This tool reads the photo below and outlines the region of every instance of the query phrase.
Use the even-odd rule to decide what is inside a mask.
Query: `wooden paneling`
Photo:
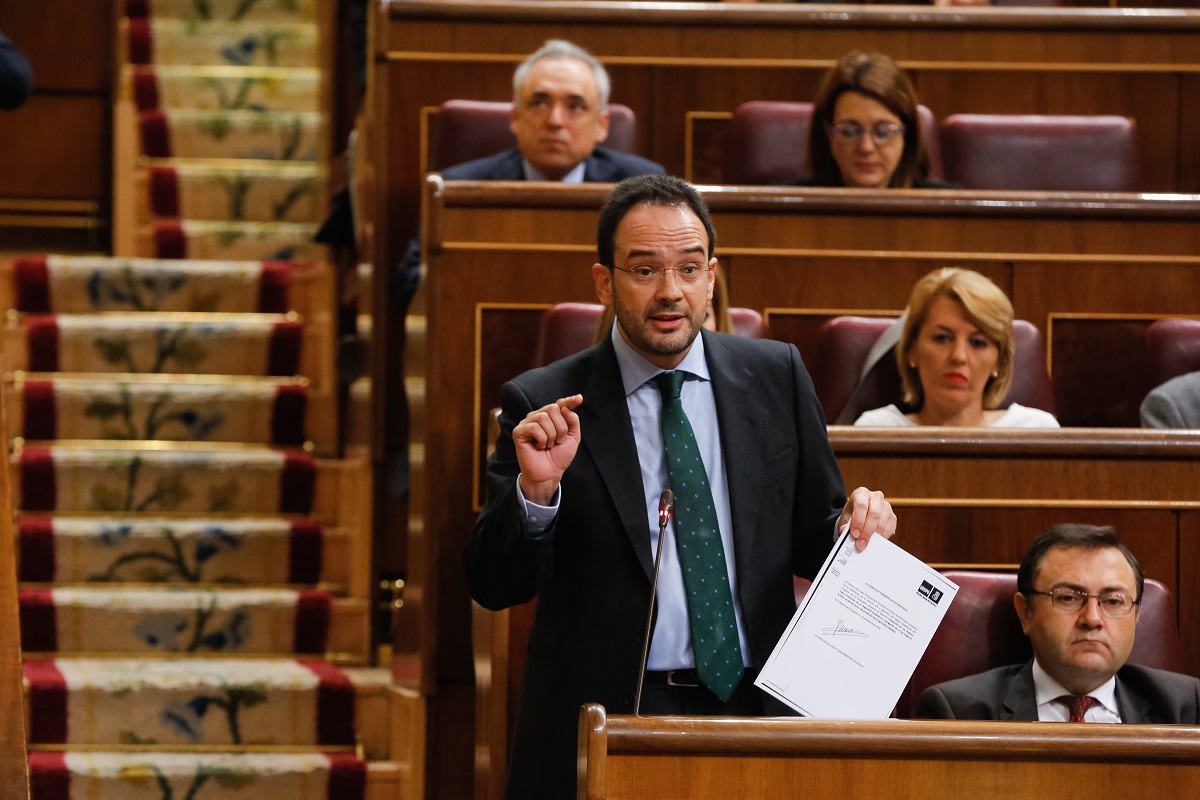
[[[940,117],[963,112],[1030,113],[1118,113],[1136,118],[1148,191],[1199,191],[1200,169],[1192,143],[1200,138],[1200,80],[1200,14],[1193,12],[1108,9],[898,9],[846,6],[827,8],[781,4],[686,6],[636,3],[520,2],[439,3],[393,0],[377,7],[374,55],[380,92],[372,112],[387,135],[379,137],[381,173],[388,197],[380,212],[395,234],[381,263],[393,263],[417,226],[419,110],[451,98],[508,100],[512,67],[549,37],[566,37],[589,49],[612,69],[614,100],[630,106],[637,116],[645,153],[675,174],[686,174],[685,142],[689,113],[730,111],[745,100],[810,100],[820,75],[842,54],[853,48],[881,50],[895,57],[913,76],[923,102]],[[697,141],[696,154],[711,173],[713,140]]]
[[[78,3],[71,0],[47,0],[43,2],[11,2],[0,4],[0,29],[24,51],[34,71],[35,91],[30,101],[16,111],[0,113],[0,194],[0,248],[50,248],[99,250],[107,247],[111,177],[111,119],[115,4],[111,2]]]
[[[579,726],[580,798],[591,800],[715,799],[733,797],[805,797],[816,786],[828,800],[881,796],[901,800],[1019,797],[1031,800],[1054,800],[1066,785],[1093,798],[1141,797],[1149,792],[1178,798],[1200,792],[1200,732],[1188,726],[1044,725],[1037,723],[936,721],[860,721],[736,719],[607,716],[600,705],[588,705],[581,713]]]
[[[105,0],[81,3],[76,0],[41,0],[34,2],[9,1],[0,5],[0,30],[24,52],[34,70],[36,87],[40,90],[70,91],[83,93],[107,91],[111,84],[114,60],[113,51],[115,37],[107,35],[112,29],[116,6],[125,3]]]
[[[6,644],[0,650],[0,718],[5,721],[0,727],[0,796],[20,800],[28,796],[28,780],[25,733],[25,716],[23,699],[15,549],[15,536],[12,523],[13,516],[12,491],[9,468],[0,466],[0,636]],[[0,430],[8,430],[4,400],[0,397]],[[7,456],[7,442],[3,450]]]

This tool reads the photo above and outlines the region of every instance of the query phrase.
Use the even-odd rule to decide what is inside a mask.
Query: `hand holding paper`
[[[875,538],[870,547],[859,551],[848,531],[843,533],[756,681],[757,685],[806,716],[851,719],[887,718],[957,592],[957,586],[882,536]]]

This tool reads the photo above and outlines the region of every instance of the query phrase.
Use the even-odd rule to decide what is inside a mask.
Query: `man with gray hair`
[[[516,68],[513,78],[513,103],[510,126],[518,147],[440,170],[445,180],[535,180],[568,182],[618,182],[628,177],[646,174],[664,174],[663,166],[639,156],[611,150],[598,146],[608,138],[610,78],[602,64],[584,49],[566,40],[552,39],[528,57]],[[413,240],[392,281],[393,308],[403,314],[416,288],[421,254],[419,241]]]

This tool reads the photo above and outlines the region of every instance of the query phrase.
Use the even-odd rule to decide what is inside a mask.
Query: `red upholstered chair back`
[[[1140,187],[1139,159],[1133,119],[1117,116],[963,115],[948,116],[942,123],[941,138],[946,177],[973,189],[1069,191],[1137,191]]]
[[[595,340],[598,326],[604,311],[604,305],[587,303],[559,303],[543,312],[535,354],[535,365],[543,366],[581,351],[591,346]]]
[[[767,326],[762,316],[758,311],[747,308],[730,308],[729,312],[734,331],[738,335],[750,338],[765,338],[767,334]]]
[[[1147,331],[1146,340],[1148,379],[1151,388],[1180,375],[1200,370],[1200,320],[1182,319],[1161,319],[1152,324]]]
[[[1015,573],[949,571],[944,574],[961,588],[897,704],[896,716],[907,719],[914,716],[921,693],[931,685],[979,673],[996,667],[1025,662],[1032,657],[1032,650],[1022,630],[1013,603],[1017,582]],[[1147,579],[1130,663],[1176,671],[1184,670],[1184,656],[1177,625],[1174,601],[1170,591],[1158,581]]]
[[[542,366],[584,350],[594,343],[599,323],[604,313],[604,306],[600,304],[582,303],[560,303],[546,310],[543,315],[535,351],[535,365]],[[735,332],[739,335],[755,338],[763,338],[766,334],[766,326],[760,312],[746,308],[730,308],[730,312]]]
[[[431,128],[431,135],[428,170],[437,170],[468,161],[492,155],[516,146],[517,142],[509,127],[512,104],[506,101],[449,100],[442,104]],[[636,152],[636,119],[630,107],[618,104],[609,104],[610,122],[609,135],[602,146],[612,150],[631,153]]]
[[[820,331],[820,351],[812,372],[817,394],[829,422],[836,420],[854,393],[866,357],[876,339],[895,321],[893,317],[835,317],[826,322]],[[1054,398],[1045,358],[1045,349],[1041,335],[1035,326],[1025,320],[1014,320],[1013,330],[1016,347],[1013,382],[1000,407],[1009,407],[1013,402],[1054,413]],[[880,360],[864,381],[856,402],[858,413],[901,401],[900,376],[891,354]]]
[[[805,175],[809,129],[813,104],[806,102],[750,101],[738,106],[733,113],[723,171],[723,182],[728,184],[769,185],[794,183]],[[931,179],[940,179],[943,175],[936,120],[932,112],[925,106],[919,107],[923,138],[931,158]]]

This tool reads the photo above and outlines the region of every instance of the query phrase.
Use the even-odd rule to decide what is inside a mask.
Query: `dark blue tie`
[[[661,426],[670,480],[675,497],[674,509],[677,545],[687,598],[693,650],[698,676],[721,701],[727,701],[741,680],[744,670],[726,561],[709,481],[691,425],[683,409],[680,394],[686,373],[675,371],[662,373],[654,378],[662,395]]]

